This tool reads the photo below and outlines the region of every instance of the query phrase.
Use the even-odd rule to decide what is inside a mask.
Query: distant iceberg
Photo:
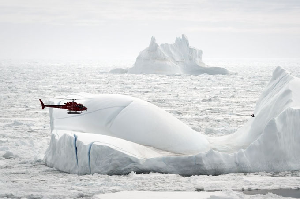
[[[128,73],[141,74],[188,74],[197,75],[205,73],[212,75],[220,74],[224,75],[230,73],[225,68],[215,67],[209,67],[204,64],[202,60],[202,56],[203,52],[194,48],[190,47],[189,42],[186,36],[182,34],[182,38],[178,37],[174,44],[167,44],[167,43],[159,45],[156,43],[156,39],[152,36],[149,46],[139,54],[133,67],[128,69]]]
[[[118,68],[117,68],[110,70],[109,73],[118,74],[124,74],[128,73],[128,69]]]
[[[132,171],[139,173],[155,172],[180,174],[185,175],[210,174],[219,174],[235,172],[257,172],[261,171],[274,172],[300,169],[300,79],[292,76],[282,68],[276,68],[270,81],[258,100],[254,113],[255,117],[249,117],[249,121],[235,133],[219,137],[210,137],[195,131],[175,117],[154,105],[136,98],[120,95],[100,95],[80,94],[81,101],[89,110],[79,115],[68,115],[66,110],[56,109],[50,109],[50,118],[52,134],[50,144],[45,155],[45,164],[65,172],[81,174],[97,173],[106,174],[126,174]],[[60,104],[64,102],[59,99],[53,101],[54,104]]]

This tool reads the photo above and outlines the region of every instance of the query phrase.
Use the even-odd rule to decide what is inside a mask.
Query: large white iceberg
[[[228,74],[228,70],[218,67],[207,67],[202,61],[202,56],[203,52],[194,48],[190,47],[187,37],[183,34],[181,38],[176,38],[175,44],[164,44],[158,45],[154,37],[151,38],[150,45],[144,50],[139,54],[133,67],[128,69],[128,73],[141,74],[191,74],[196,75],[205,73],[213,75],[218,74]]]
[[[118,95],[99,95],[79,94],[88,111],[79,115],[68,115],[67,111],[56,109],[50,110],[50,114],[52,135],[49,147],[46,152],[45,159],[46,165],[53,167],[65,172],[83,174],[95,173],[108,174],[125,174],[131,172],[150,172],[173,173],[185,175],[206,174],[217,174],[235,172],[275,171],[300,170],[300,80],[290,75],[283,69],[279,67],[274,70],[273,76],[257,103],[255,111],[255,117],[250,119],[246,124],[235,133],[230,135],[212,138],[195,131],[168,113],[154,105],[133,97]],[[57,105],[64,102],[57,99],[52,102]]]

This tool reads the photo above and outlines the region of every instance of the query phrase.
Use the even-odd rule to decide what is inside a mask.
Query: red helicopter
[[[77,99],[72,99],[72,101],[70,102],[64,103],[64,105],[45,105],[42,101],[41,99],[38,100],[41,102],[42,109],[46,108],[45,107],[53,108],[66,109],[68,110],[68,114],[81,114],[83,110],[84,111],[87,111],[87,108],[81,104],[74,101]]]

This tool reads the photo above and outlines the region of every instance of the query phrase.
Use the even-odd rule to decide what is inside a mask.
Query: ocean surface
[[[218,136],[233,133],[246,122],[254,111],[256,102],[272,75],[273,70],[278,66],[285,68],[294,76],[300,77],[300,59],[209,59],[204,61],[208,66],[224,67],[230,71],[230,75],[201,75],[197,76],[187,75],[153,75],[111,74],[107,72],[112,68],[130,68],[135,61],[70,61],[0,60],[0,131],[0,198],[11,194],[16,197],[39,196],[46,196],[52,198],[76,197],[80,196],[89,198],[96,194],[121,191],[143,190],[162,191],[193,191],[198,187],[208,190],[236,189],[261,187],[265,189],[296,188],[300,186],[300,176],[298,171],[275,174],[262,173],[258,174],[230,174],[218,176],[202,176],[182,177],[178,175],[154,174],[131,174],[124,176],[89,175],[84,176],[62,173],[44,165],[43,160],[44,154],[50,140],[50,122],[48,110],[42,110],[39,102],[41,98],[46,104],[49,99],[59,96],[63,98],[69,94],[83,92],[97,94],[106,93],[130,95],[152,103],[172,114],[195,130],[210,136]],[[284,179],[280,182],[272,182],[279,176]],[[206,183],[202,183],[205,178]],[[224,179],[228,179],[225,184]]]

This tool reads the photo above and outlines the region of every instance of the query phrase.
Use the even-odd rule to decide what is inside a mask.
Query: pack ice
[[[205,73],[212,75],[220,74],[224,75],[230,73],[225,68],[217,67],[209,67],[205,65],[202,61],[202,56],[203,52],[194,48],[190,47],[189,42],[186,36],[182,34],[182,38],[177,37],[175,43],[171,44],[163,43],[165,44],[158,45],[154,37],[151,38],[150,45],[139,54],[133,67],[128,69],[128,73],[139,74],[188,74],[197,75]],[[116,69],[109,71],[112,73],[124,73],[124,69]]]
[[[81,174],[99,173],[104,174],[126,174],[132,171],[139,173],[148,172],[173,173],[185,175],[208,174],[219,174],[233,172],[244,172],[300,170],[300,80],[278,66],[273,73],[271,80],[261,95],[256,105],[254,118],[250,118],[248,122],[235,133],[220,137],[208,137],[192,129],[165,111],[154,105],[136,98],[120,95],[102,95],[80,94],[81,101],[89,110],[78,115],[68,115],[66,110],[50,109],[50,117],[52,134],[50,144],[45,155],[45,164],[65,172]],[[56,98],[52,103],[57,104],[64,103]]]

